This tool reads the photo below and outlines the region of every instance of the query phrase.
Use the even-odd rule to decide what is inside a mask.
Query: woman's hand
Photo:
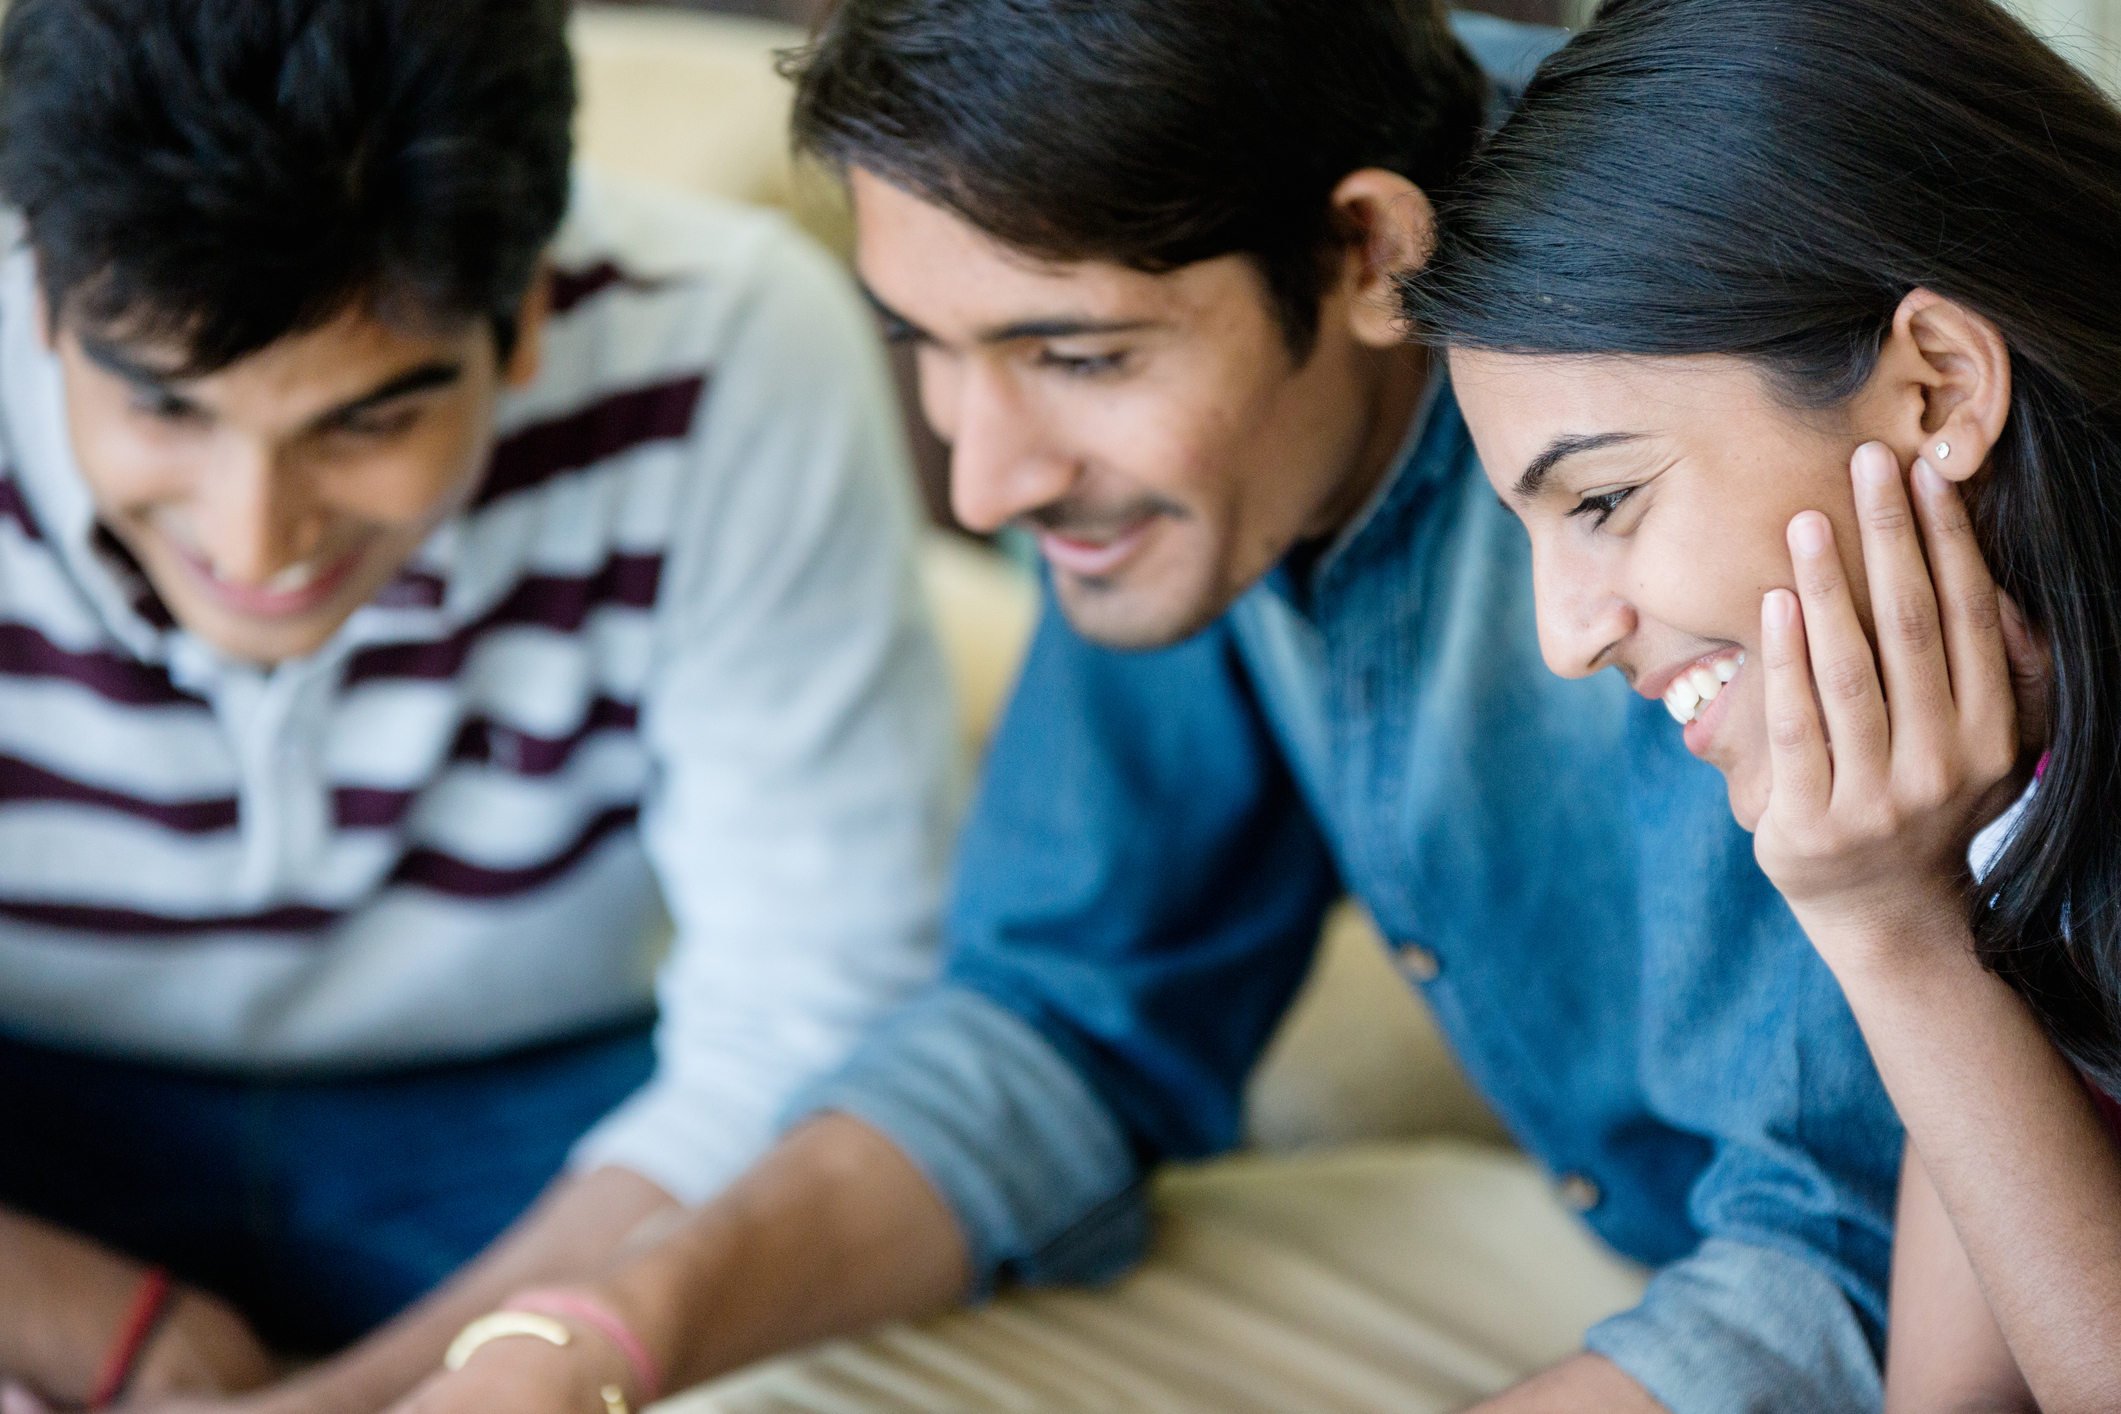
[[[2044,733],[2043,671],[1987,571],[1958,491],[1921,459],[1914,465],[1912,506],[1893,452],[1874,442],[1856,451],[1852,470],[1877,647],[1866,638],[1827,516],[1801,513],[1788,528],[1799,591],[1775,590],[1763,602],[1763,648],[1772,773],[1770,800],[1756,832],[1756,856],[1844,984],[1850,969],[1924,961],[1926,941],[1963,937],[1968,845],[2024,788],[2026,754],[2019,699],[2024,696],[2028,729]]]

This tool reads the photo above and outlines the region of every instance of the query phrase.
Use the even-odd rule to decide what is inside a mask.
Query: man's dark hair
[[[1429,264],[1405,283],[1406,317],[1424,336],[1451,346],[1559,356],[1731,356],[1751,362],[1801,408],[1842,407],[1869,383],[1904,297],[1922,287],[1992,320],[2011,349],[2010,416],[1970,499],[1988,565],[2052,647],[2051,762],[2000,856],[1970,900],[1978,957],[2020,992],[2062,1051],[2112,1095],[2121,1095],[2121,325],[2121,109],[1993,0],[1608,0],[1596,21],[1542,67],[1516,112],[1442,207],[1442,236]]]
[[[949,209],[1005,244],[1044,259],[1103,260],[1158,273],[1234,252],[1253,258],[1264,274],[1293,353],[1308,357],[1332,253],[1345,245],[1331,218],[1331,192],[1349,173],[1372,166],[1395,171],[1425,188],[1443,186],[1469,158],[1485,118],[1486,80],[1449,31],[1438,0],[843,0],[812,45],[786,64],[797,83],[794,132],[798,145]]]
[[[565,34],[566,0],[14,0],[0,29],[0,197],[23,212],[51,314],[130,338],[171,339],[189,354],[185,374],[205,374],[364,303],[382,317],[411,321],[492,320],[505,353],[514,338],[514,317],[567,203],[575,77]]]

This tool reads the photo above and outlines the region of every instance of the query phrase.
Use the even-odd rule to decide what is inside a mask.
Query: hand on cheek
[[[1921,941],[1939,935],[1931,923],[1963,917],[1967,847],[1973,835],[2006,806],[2018,787],[2019,736],[2000,597],[1987,571],[1958,491],[1918,459],[1912,505],[1899,463],[1888,448],[1870,443],[1854,454],[1852,475],[1877,647],[1865,635],[1830,520],[1813,510],[1793,518],[1788,534],[1797,590],[1772,590],[1762,603],[1762,647],[1771,774],[1770,797],[1755,837],[1756,856],[1842,981],[1868,967],[1921,963]]]

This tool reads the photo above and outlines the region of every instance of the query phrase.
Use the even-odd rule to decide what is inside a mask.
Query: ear
[[[549,262],[541,261],[517,313],[517,338],[507,365],[502,371],[505,384],[512,388],[522,388],[534,381],[542,367],[543,337],[551,309],[552,271]]]
[[[1347,252],[1343,274],[1353,334],[1364,345],[1381,348],[1405,344],[1406,334],[1398,309],[1395,278],[1424,264],[1435,242],[1435,213],[1424,191],[1401,175],[1377,168],[1366,168],[1345,177],[1332,194],[1332,220],[1345,235]]]
[[[56,352],[59,332],[52,316],[41,278],[32,278],[33,322],[43,347],[47,353]]]
[[[1888,440],[1907,462],[1920,456],[1948,480],[1965,482],[1986,463],[2008,420],[2013,390],[2010,350],[1999,328],[1985,317],[1932,291],[1919,288],[1906,296],[1897,311],[1873,382],[1892,405],[1884,411],[1895,432]]]

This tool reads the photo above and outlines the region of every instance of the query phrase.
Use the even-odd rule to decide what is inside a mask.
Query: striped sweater
[[[577,1149],[577,1164],[624,1163],[696,1202],[756,1157],[788,1092],[836,1062],[868,1024],[933,970],[933,916],[954,798],[948,695],[912,573],[913,517],[895,404],[865,314],[839,271],[779,217],[583,177],[554,251],[553,313],[540,377],[502,402],[493,459],[472,502],[314,656],[262,669],[226,661],[178,627],[95,519],[64,428],[59,371],[35,325],[32,260],[10,222],[0,300],[0,1031],[64,1047],[236,1071],[354,1071],[486,1056],[659,1010],[657,1077]]]

